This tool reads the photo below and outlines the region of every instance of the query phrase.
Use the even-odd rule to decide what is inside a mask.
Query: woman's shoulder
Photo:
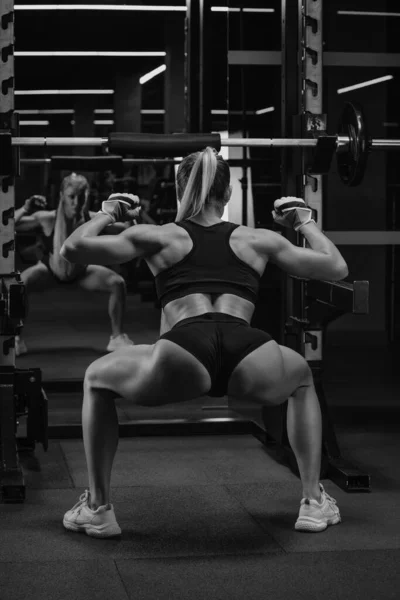
[[[56,210],[52,210],[50,211],[46,210],[44,211],[38,211],[32,216],[34,216],[37,223],[43,228],[48,229],[55,225],[54,224],[56,219]]]
[[[56,210],[46,210],[42,211],[38,211],[35,213],[36,217],[39,222],[46,221],[50,221],[55,220],[56,216]]]

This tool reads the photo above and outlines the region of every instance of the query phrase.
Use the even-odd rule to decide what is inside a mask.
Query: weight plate
[[[348,137],[350,141],[346,152],[337,153],[337,162],[338,172],[341,179],[347,186],[355,186],[360,184],[363,179],[366,170],[368,157],[370,146],[365,117],[361,108],[358,104],[346,103],[338,125],[338,135]]]

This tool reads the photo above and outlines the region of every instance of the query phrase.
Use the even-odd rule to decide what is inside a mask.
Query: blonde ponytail
[[[183,161],[178,170],[177,178],[178,196],[184,186],[183,196],[180,199],[180,206],[177,214],[176,221],[180,221],[192,218],[198,215],[203,209],[207,202],[211,190],[213,186],[218,166],[216,153],[211,147],[207,147],[204,151],[191,155],[186,160],[190,160],[188,165]],[[185,173],[186,169],[191,167],[190,175],[187,181],[186,185],[182,185],[182,179],[185,179]]]

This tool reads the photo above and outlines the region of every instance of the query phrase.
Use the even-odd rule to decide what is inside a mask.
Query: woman
[[[58,284],[74,284],[84,290],[92,292],[105,292],[109,294],[108,310],[111,323],[111,335],[107,348],[110,352],[118,348],[134,345],[123,329],[126,298],[126,285],[124,279],[114,271],[103,266],[84,264],[73,264],[63,258],[60,253],[61,247],[70,234],[83,223],[88,221],[96,214],[88,211],[89,185],[87,179],[81,175],[73,173],[63,179],[61,184],[59,204],[56,211],[41,210],[47,204],[43,197],[33,196],[27,200],[22,208],[15,212],[16,231],[27,231],[39,228],[42,241],[43,256],[37,263],[22,272],[21,277],[27,293],[43,291]],[[28,352],[24,340],[16,336],[16,356]],[[113,227],[118,232],[125,229],[126,225],[118,224]]]
[[[295,199],[277,201],[275,214],[277,222],[301,228],[312,249],[294,246],[282,236],[272,231],[239,226],[222,220],[225,205],[231,197],[229,165],[210,148],[185,157],[177,172],[177,194],[181,204],[175,222],[162,226],[142,225],[130,228],[117,236],[97,237],[110,222],[129,219],[129,210],[117,201],[103,202],[101,213],[73,232],[61,250],[62,256],[77,264],[88,262],[104,265],[144,257],[155,278],[157,291],[163,310],[163,334],[155,345],[121,349],[92,363],[86,371],[82,414],[84,443],[89,476],[89,487],[74,507],[64,515],[65,528],[101,538],[120,534],[113,507],[109,502],[111,469],[118,442],[118,422],[114,399],[122,396],[141,406],[153,406],[189,400],[206,395],[227,395],[239,404],[250,400],[269,405],[278,405],[289,399],[287,427],[290,444],[296,456],[301,478],[303,496],[295,528],[299,530],[320,531],[341,520],[335,500],[330,497],[319,482],[322,438],[320,409],[310,369],[304,358],[290,349],[277,344],[266,332],[252,328],[249,324],[254,311],[259,281],[268,261],[273,262],[289,273],[307,278],[339,280],[348,275],[347,265],[336,247],[319,231],[303,201]]]

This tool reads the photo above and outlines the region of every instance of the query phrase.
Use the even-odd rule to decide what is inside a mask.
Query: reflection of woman
[[[95,292],[107,292],[109,296],[108,310],[111,322],[112,334],[106,350],[112,351],[122,346],[134,345],[123,331],[123,322],[126,298],[126,287],[124,279],[112,270],[103,266],[95,265],[75,265],[64,259],[59,253],[64,242],[71,233],[83,223],[88,221],[95,215],[88,210],[89,183],[84,176],[73,173],[63,179],[61,184],[59,205],[56,211],[36,210],[42,208],[44,203],[34,202],[30,198],[22,208],[15,212],[16,231],[26,231],[38,228],[42,239],[43,257],[34,265],[22,272],[22,280],[28,293],[42,291],[57,284],[76,284],[83,290]],[[26,344],[20,337],[16,337],[16,356],[27,352]],[[113,232],[125,229],[124,224],[112,225]]]

